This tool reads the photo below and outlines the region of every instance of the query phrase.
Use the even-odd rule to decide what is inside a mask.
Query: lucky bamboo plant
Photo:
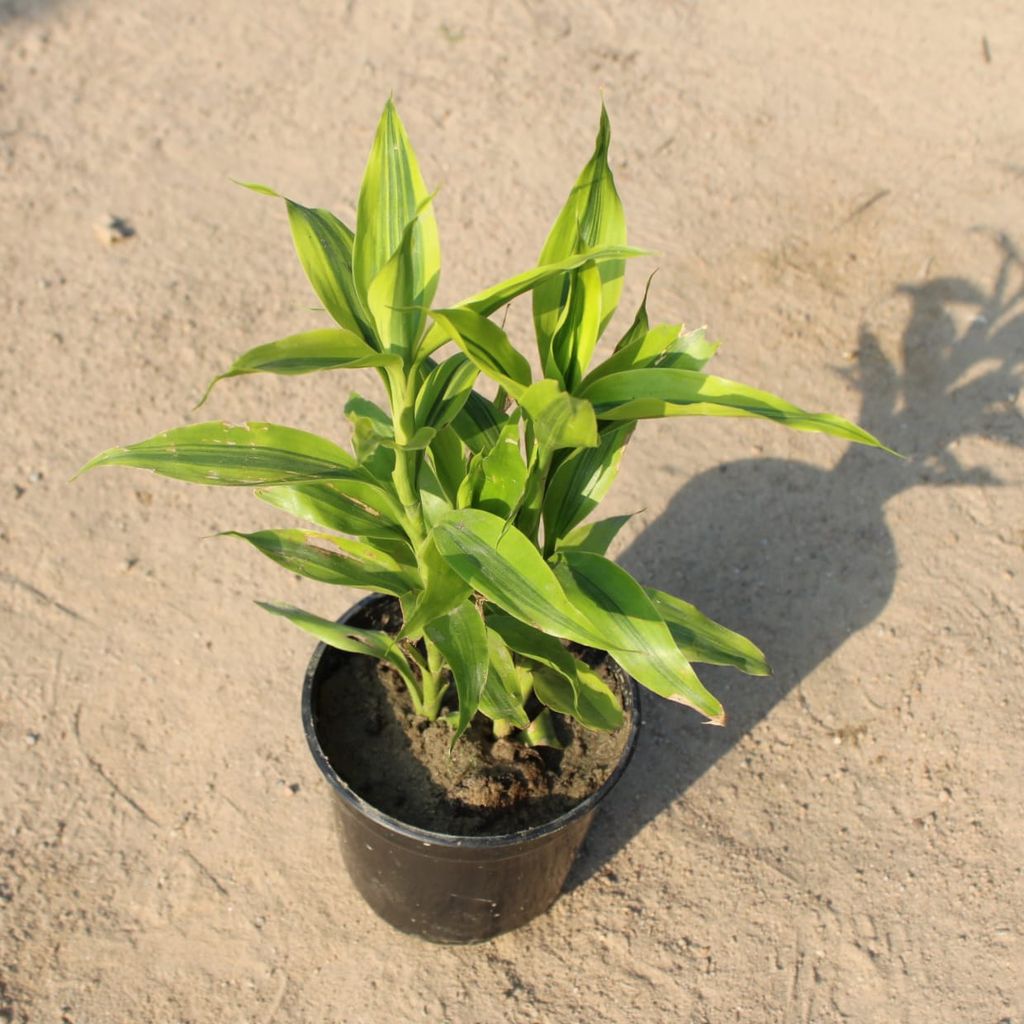
[[[397,633],[340,625],[290,606],[261,604],[332,646],[384,661],[402,676],[418,716],[448,716],[456,740],[479,712],[493,720],[496,733],[541,743],[550,733],[549,708],[594,729],[614,730],[623,719],[615,693],[564,641],[604,650],[644,687],[723,723],[724,709],[699,681],[691,662],[731,665],[751,675],[770,671],[759,649],[678,598],[643,586],[604,554],[628,516],[589,518],[612,484],[638,419],[702,415],[765,417],[787,426],[881,447],[870,434],[838,416],[808,413],[770,394],[702,372],[717,346],[700,330],[647,322],[646,296],[625,332],[596,364],[594,355],[619,301],[626,261],[643,251],[627,247],[624,213],[607,160],[610,126],[603,108],[595,148],[544,243],[537,266],[452,306],[434,307],[441,255],[432,199],[392,101],[386,103],[360,189],[354,231],[329,212],[284,199],[298,257],[334,326],[305,331],[250,350],[214,381],[259,372],[289,375],[361,367],[377,369],[389,408],[353,394],[348,400],[352,454],[323,437],[267,422],[191,424],[97,456],[86,467],[127,464],[193,483],[256,488],[257,497],[314,525],[315,529],[272,529],[237,535],[294,573],[320,581],[393,595],[401,603],[402,627]],[[541,378],[491,316],[526,292],[531,292]],[[475,388],[481,376],[490,381],[488,396]],[[255,192],[278,196],[271,188],[248,184]]]

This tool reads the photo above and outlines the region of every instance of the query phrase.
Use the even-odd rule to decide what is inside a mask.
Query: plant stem
[[[400,371],[389,375],[393,425],[396,445],[395,453],[396,459],[394,485],[405,514],[407,530],[415,548],[423,541],[426,531],[416,479],[416,465],[419,452],[409,450],[405,446],[414,430],[415,416],[415,381],[413,377],[406,378]],[[414,367],[410,372],[415,375]]]
[[[406,520],[406,528],[413,545],[418,548],[426,536],[425,524],[419,495],[413,479],[413,469],[417,453],[398,446],[395,451],[396,459],[394,483]]]
[[[442,675],[444,667],[443,658],[438,648],[428,637],[424,637],[424,643],[427,655],[427,670],[422,673],[423,700],[422,714],[432,721],[436,719],[441,707],[441,702],[447,689],[447,684],[442,684]]]
[[[416,366],[409,369],[409,377],[397,373],[389,377],[392,414],[396,445],[395,452],[396,459],[394,481],[395,489],[403,508],[408,536],[418,552],[428,534],[416,479],[419,459],[423,457],[422,452],[410,450],[405,446],[411,434],[415,432]],[[444,660],[438,647],[425,635],[423,640],[427,661],[418,656],[414,659],[420,672],[422,692],[417,712],[432,721],[437,718],[447,686],[442,680]]]

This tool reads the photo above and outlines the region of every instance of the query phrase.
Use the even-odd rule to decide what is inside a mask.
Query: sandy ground
[[[488,1022],[735,1021],[1020,1024],[1024,1019],[1022,517],[1024,305],[1024,23],[1017,3],[961,0],[566,3],[164,0],[0,1],[0,437],[0,684],[0,1022]],[[642,747],[555,909],[526,929],[479,948],[432,948],[389,931],[357,898],[340,864],[327,797],[299,730],[298,690],[310,643],[250,601],[277,598],[336,613],[354,596],[294,580],[246,548],[207,535],[281,522],[246,494],[194,488],[123,470],[67,480],[90,454],[183,423],[207,380],[243,349],[313,323],[280,206],[233,187],[229,175],[265,182],[349,217],[379,107],[393,90],[437,199],[446,262],[439,299],[451,301],[531,263],[593,139],[602,88],[613,119],[613,162],[635,240],[660,254],[631,273],[626,305],[637,302],[647,269],[659,264],[651,305],[655,317],[708,323],[724,343],[716,371],[858,419],[909,456],[904,462],[763,424],[716,421],[657,422],[642,428],[610,501],[611,512],[644,509],[615,551],[630,569],[755,637],[777,668],[769,682],[707,672],[732,714],[727,730],[710,730],[684,710],[648,702]],[[211,417],[266,419],[343,435],[339,399],[346,382],[373,391],[370,373],[349,379],[231,381],[210,402]],[[525,337],[529,313],[513,309],[509,328]]]

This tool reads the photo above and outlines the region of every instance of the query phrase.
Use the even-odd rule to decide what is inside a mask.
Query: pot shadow
[[[902,335],[899,366],[890,362],[871,333],[861,328],[856,363],[847,373],[862,393],[859,423],[906,456],[903,460],[851,445],[831,471],[789,459],[746,459],[724,464],[685,483],[662,514],[618,557],[621,564],[646,584],[683,596],[709,615],[751,637],[765,650],[775,674],[769,679],[748,679],[735,672],[700,666],[701,676],[727,709],[729,720],[725,729],[706,727],[694,712],[645,693],[640,744],[631,770],[611,795],[566,884],[571,890],[602,869],[638,832],[670,806],[821,663],[883,611],[893,591],[900,561],[885,515],[886,502],[914,486],[999,486],[1000,480],[984,467],[964,467],[952,449],[959,438],[979,434],[1024,448],[1024,419],[1015,406],[1024,360],[1024,263],[1009,237],[996,236],[1001,258],[990,290],[962,278],[944,277],[895,289],[910,299],[910,315]],[[858,682],[843,678],[827,700],[840,716]],[[954,306],[966,306],[974,315],[965,329],[957,330]]]

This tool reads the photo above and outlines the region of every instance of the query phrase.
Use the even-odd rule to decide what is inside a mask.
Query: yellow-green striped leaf
[[[610,127],[606,111],[602,105],[599,129],[593,154],[581,173],[566,203],[555,222],[542,250],[538,263],[544,265],[600,247],[626,244],[626,227],[624,213],[607,160],[610,137]],[[577,296],[579,312],[567,320],[567,329],[573,336],[562,341],[567,350],[564,366],[574,365],[581,378],[590,354],[584,350],[593,345],[613,314],[621,296],[624,262],[618,260],[605,262],[598,267],[599,287],[597,295],[587,300],[596,309],[597,323],[580,332],[577,327],[586,317],[583,307],[583,288]],[[579,286],[580,274],[552,278],[533,290],[534,320],[541,354],[552,350],[559,327],[564,321],[564,311]]]
[[[363,179],[358,202],[353,264],[355,285],[359,294],[368,298],[371,284],[399,248],[407,228],[411,226],[408,247],[409,279],[407,292],[420,297],[418,305],[429,306],[436,288],[440,267],[440,253],[436,223],[430,202],[430,196],[424,184],[415,155],[393,102],[389,99],[380,119]]]
[[[282,485],[257,489],[255,493],[262,500],[293,515],[328,529],[357,536],[387,539],[405,538],[401,528],[402,512],[396,498],[386,492],[381,486],[360,481],[318,481],[304,484]]]
[[[432,310],[431,315],[435,321],[484,374],[494,380],[510,394],[517,398],[531,383],[531,373],[528,361],[511,345],[505,332],[496,324],[471,309],[453,308],[441,310]]]
[[[357,293],[353,278],[353,232],[331,212],[324,209],[308,208],[281,195],[274,189],[254,183],[237,182],[244,187],[261,194],[284,199],[296,252],[314,290],[328,312],[336,322],[372,343],[373,335],[364,303]]]
[[[228,370],[214,378],[207,388],[198,406],[204,404],[213,388],[219,381],[238,376],[262,372],[283,375],[299,375],[324,370],[347,368],[380,367],[401,362],[396,356],[373,349],[350,330],[328,328],[299,333],[249,350],[236,360]]]
[[[421,246],[423,230],[421,222],[427,213],[419,213],[405,228],[397,248],[369,284],[366,302],[371,314],[380,346],[384,351],[396,355],[404,362],[410,362],[425,322],[426,310],[437,288],[437,275],[425,279]]]
[[[581,525],[570,531],[567,535],[556,542],[556,550],[576,549],[604,555],[615,537],[628,520],[632,518],[632,513],[610,517]]]
[[[464,602],[470,595],[470,586],[457,574],[452,572],[447,563],[439,553],[432,537],[428,537],[418,548],[418,564],[424,585],[422,589],[407,597],[403,606],[405,613],[401,636],[417,641],[427,625],[435,619],[447,614]]]
[[[605,638],[604,647],[613,658],[642,685],[663,697],[695,708],[715,724],[724,724],[725,714],[720,704],[704,687],[674,641],[668,628],[642,587],[623,569],[602,556],[579,550],[567,550],[556,555],[551,562],[555,575],[569,599]]]
[[[612,374],[597,381],[582,391],[582,396],[593,403],[599,419],[617,421],[692,415],[757,417],[773,420],[793,429],[827,434],[892,452],[868,432],[843,418],[832,414],[809,413],[774,395],[727,379],[682,369],[666,368],[641,368]]]
[[[583,449],[573,453],[558,466],[549,478],[544,496],[543,511],[546,551],[553,550],[558,541],[593,511],[614,483],[625,447],[633,432],[634,424],[623,424],[600,432],[597,447]]]
[[[422,584],[414,566],[401,564],[372,544],[348,538],[296,529],[286,530],[266,530],[247,533],[226,530],[221,536],[233,536],[247,541],[263,554],[292,572],[320,582],[382,592],[401,597]]]
[[[766,676],[772,673],[762,651],[747,638],[717,623],[699,611],[695,606],[662,591],[645,587],[645,592],[667,625],[674,640],[686,658],[694,662],[732,666],[750,675]]]
[[[446,513],[433,529],[432,536],[442,557],[471,587],[511,615],[548,633],[593,646],[601,646],[601,634],[593,630],[567,599],[552,571],[527,537],[495,515],[478,509],[458,509]]]
[[[486,624],[516,653],[550,670],[546,672],[534,671],[531,677],[534,690],[541,701],[555,711],[572,716],[589,728],[608,731],[618,728],[623,722],[621,703],[607,684],[591,669],[575,656],[557,639],[511,616],[491,613],[487,615]]]
[[[479,486],[473,500],[473,506],[505,519],[510,517],[522,497],[527,477],[527,466],[520,449],[519,420],[513,420],[505,425],[494,448],[480,459]]]
[[[89,461],[80,472],[100,466],[120,465],[149,469],[161,475],[194,483],[225,486],[257,486],[328,479],[365,479],[365,475],[350,454],[326,439],[304,431],[268,423],[253,422],[242,425],[214,421],[177,428],[135,444],[110,449]]]
[[[477,710],[488,678],[489,664],[487,638],[483,620],[473,602],[464,601],[445,615],[431,621],[426,628],[426,634],[441,652],[452,672],[458,697],[458,713],[453,743],[465,732]]]
[[[501,428],[507,417],[495,404],[476,391],[470,393],[468,400],[452,422],[452,426],[460,439],[473,453],[487,452],[496,443]]]
[[[628,258],[649,255],[647,250],[624,246],[602,246],[584,253],[579,253],[553,263],[532,268],[485,289],[458,303],[456,308],[469,309],[485,317],[518,297],[550,279],[557,278],[587,262],[602,264],[607,261],[620,262]],[[428,355],[451,339],[452,335],[446,326],[435,324],[427,334],[418,350],[421,356]]]
[[[411,693],[415,702],[419,705],[419,687],[408,661],[398,645],[395,637],[383,631],[369,630],[324,619],[290,605],[275,604],[257,601],[258,605],[267,611],[283,617],[329,646],[350,653],[361,654],[374,659],[385,661],[397,670]]]
[[[507,646],[495,632],[487,628],[488,659],[488,676],[480,702],[480,710],[494,721],[509,721],[521,729],[527,728],[530,722],[523,706],[523,697],[519,684],[519,675]]]
[[[649,365],[665,353],[679,338],[681,325],[661,324],[644,332],[631,343],[619,348],[607,359],[594,368],[584,379],[580,391],[584,390],[595,381],[614,373]],[[700,369],[699,365],[686,368]]]
[[[415,401],[415,423],[418,428],[426,426],[439,432],[456,417],[468,399],[479,372],[476,366],[462,353],[457,353],[434,367],[419,387]]]
[[[557,380],[547,378],[533,384],[518,397],[518,402],[531,420],[536,438],[541,449],[549,453],[561,448],[590,448],[598,445],[597,422],[593,408],[587,400],[574,397],[563,390]]]

